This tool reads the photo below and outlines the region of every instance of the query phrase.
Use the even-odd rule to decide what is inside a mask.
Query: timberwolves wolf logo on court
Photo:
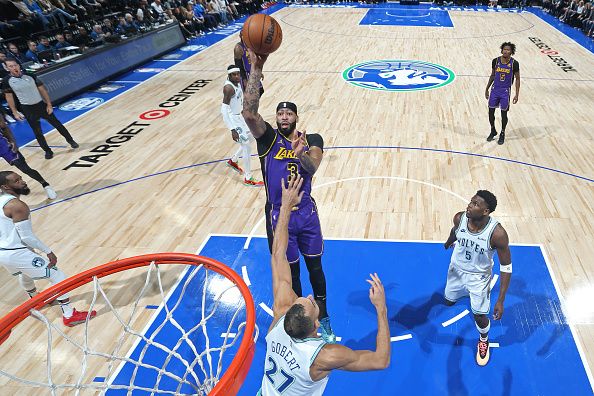
[[[345,81],[353,85],[369,89],[388,91],[410,91],[431,89],[441,87],[450,83],[454,80],[454,72],[440,65],[420,61],[400,60],[376,60],[362,63],[350,67],[343,72],[343,77]]]

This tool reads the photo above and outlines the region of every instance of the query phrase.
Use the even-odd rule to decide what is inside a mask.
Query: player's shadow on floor
[[[103,189],[108,188],[122,182],[121,180],[105,179],[102,179],[84,183],[68,186],[64,186],[57,183],[53,185],[52,180],[48,180],[58,195],[57,199],[53,201],[44,198],[40,203],[39,199],[42,195],[37,196],[37,202],[29,202],[29,206],[34,210],[52,203],[84,195]],[[43,190],[39,184],[37,184],[33,187]],[[31,186],[33,183],[29,183]]]

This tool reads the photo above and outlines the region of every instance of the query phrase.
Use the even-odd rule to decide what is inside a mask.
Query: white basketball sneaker
[[[44,188],[46,192],[48,199],[53,200],[57,198],[57,193],[53,189],[50,185],[44,187]]]

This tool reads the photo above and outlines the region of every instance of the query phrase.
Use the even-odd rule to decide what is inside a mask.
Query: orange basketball
[[[244,24],[241,33],[242,39],[246,46],[251,49],[256,53],[260,55],[267,55],[277,50],[281,44],[282,40],[282,30],[278,22],[270,16],[263,14],[254,14],[247,19]]]

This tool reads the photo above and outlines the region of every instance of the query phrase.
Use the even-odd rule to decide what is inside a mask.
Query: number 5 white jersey
[[[264,376],[261,389],[261,396],[321,396],[328,381],[328,376],[316,382],[311,379],[309,372],[310,366],[326,343],[322,338],[316,338],[294,339],[287,334],[284,328],[284,315],[266,336],[267,347]]]
[[[452,254],[451,263],[458,269],[463,272],[480,274],[491,274],[493,265],[493,256],[495,252],[490,243],[492,234],[499,222],[490,216],[489,221],[485,227],[478,233],[471,232],[468,228],[468,218],[464,212],[460,219],[459,225],[456,231],[456,236],[457,240]]]

